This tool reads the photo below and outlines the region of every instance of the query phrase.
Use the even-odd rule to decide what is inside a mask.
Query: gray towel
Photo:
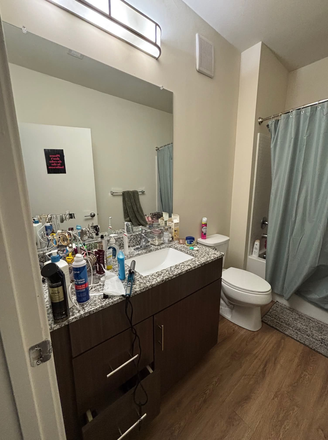
[[[123,208],[124,220],[127,222],[131,222],[133,226],[147,226],[147,224],[143,210],[140,203],[139,194],[137,190],[133,190],[131,191],[123,191],[122,195],[123,201]]]

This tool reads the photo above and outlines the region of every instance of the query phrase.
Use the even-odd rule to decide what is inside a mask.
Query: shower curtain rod
[[[283,112],[264,118],[258,118],[258,122],[260,126],[263,122],[270,120],[280,118],[283,114],[287,114],[293,112],[293,111],[309,107],[323,103],[327,102],[328,100],[328,99],[324,99],[312,103],[303,105],[295,108],[293,108],[287,111]]]
[[[172,141],[171,143],[158,147],[155,148],[156,150],[157,151],[172,144]]]

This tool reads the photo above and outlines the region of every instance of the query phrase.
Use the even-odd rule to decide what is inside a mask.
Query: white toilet
[[[262,327],[261,312],[261,307],[270,303],[272,299],[272,293],[270,284],[262,278],[250,272],[232,267],[227,269],[223,269],[222,277],[220,314],[232,322],[246,329],[253,331],[257,331]],[[228,248],[230,239],[226,236],[218,234],[214,234],[206,239],[198,239],[199,243],[216,249],[222,252],[226,255]],[[225,261],[225,256],[223,259],[223,268]]]

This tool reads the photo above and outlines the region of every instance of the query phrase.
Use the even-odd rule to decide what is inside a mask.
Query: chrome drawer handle
[[[136,427],[137,427],[140,422],[147,416],[146,412],[143,416],[126,431],[116,440],[121,440]]]
[[[138,358],[139,354],[137,354],[130,359],[124,363],[114,370],[108,374],[107,373],[107,378],[108,378],[116,373],[127,365],[133,361]]]

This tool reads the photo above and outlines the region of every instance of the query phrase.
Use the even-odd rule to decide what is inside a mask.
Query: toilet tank
[[[209,236],[205,239],[204,239],[199,238],[197,242],[206,246],[214,248],[224,253],[223,262],[223,267],[225,267],[225,258],[228,250],[230,238],[227,236],[222,235],[218,234],[214,234],[214,235]]]

